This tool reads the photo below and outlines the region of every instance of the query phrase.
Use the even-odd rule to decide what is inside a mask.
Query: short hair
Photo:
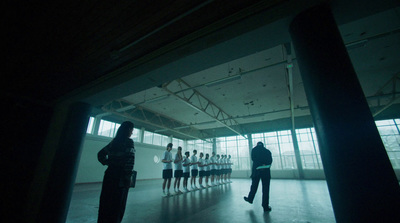
[[[191,152],[187,151],[186,150],[185,155],[190,155],[190,153]]]
[[[259,142],[258,141],[257,146],[264,146],[263,142]]]
[[[173,146],[173,144],[172,143],[168,143],[167,148],[172,148]]]
[[[192,151],[197,153],[197,150],[194,150]]]

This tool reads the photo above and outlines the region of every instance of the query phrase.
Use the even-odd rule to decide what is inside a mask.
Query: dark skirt
[[[124,178],[124,175],[116,171],[111,170],[107,169],[104,176],[100,198],[100,201],[98,217],[98,223],[117,223],[121,222],[124,215],[128,193],[129,187],[121,186],[121,182]]]

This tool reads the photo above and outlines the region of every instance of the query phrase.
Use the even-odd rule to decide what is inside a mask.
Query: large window
[[[249,170],[250,168],[250,163],[249,148],[248,141],[247,139],[242,137],[243,136],[233,136],[231,137],[221,137],[216,139],[216,150],[217,154],[224,155],[231,155],[231,162],[233,163],[232,168],[234,170]]]
[[[399,131],[400,123],[400,119],[393,119],[395,120],[390,120],[376,121],[376,125],[380,134],[390,160],[392,165],[394,169],[400,169],[400,129]]]
[[[271,170],[286,169],[297,169],[297,167],[294,153],[294,149],[292,141],[291,131],[285,130],[286,131],[269,132],[265,133],[253,134],[252,137],[253,145],[256,145],[260,141],[264,143],[265,147],[269,149],[272,153],[273,161],[271,168]]]
[[[86,133],[91,134],[92,134],[94,121],[94,117],[90,117],[89,122],[88,124]]]
[[[147,131],[146,132],[145,130],[144,135],[143,143],[151,144],[161,146],[166,147],[169,142],[170,144],[170,140],[168,136],[162,135],[160,134]]]
[[[315,129],[313,128],[306,128],[304,129],[296,129],[297,140],[298,142],[301,157],[303,169],[323,169],[321,160],[320,155],[318,143],[316,137]]]
[[[189,151],[191,155],[193,154],[193,150],[197,150],[198,157],[201,152],[205,153],[204,154],[204,158],[207,153],[211,156],[212,150],[212,143],[206,141],[200,140],[191,140],[187,141],[187,148],[183,148],[183,154],[185,151]]]
[[[184,156],[185,151],[184,140],[179,139],[175,138],[172,139],[173,146],[173,150],[177,150],[177,149],[180,145],[182,148],[182,153]]]
[[[118,128],[119,128],[120,124],[103,120],[101,120],[100,123],[98,135],[109,137],[114,137],[116,133]]]

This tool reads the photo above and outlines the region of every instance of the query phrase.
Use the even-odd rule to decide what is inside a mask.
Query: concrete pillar
[[[92,130],[92,134],[94,135],[98,135],[99,131],[100,123],[101,121],[101,117],[96,117],[95,116]]]
[[[251,152],[253,147],[253,143],[252,136],[251,134],[246,135],[248,136],[249,153],[250,167],[250,169],[247,174],[247,177],[250,177],[252,174],[252,168],[253,162],[251,156]]]
[[[310,109],[313,119],[320,147],[321,156],[334,211],[337,222],[400,222],[400,188],[366,100],[330,8],[326,5],[320,5],[307,10],[296,16],[290,26],[290,31]]]
[[[304,172],[301,160],[301,156],[296,133],[294,126],[294,124],[292,124],[291,132],[292,140],[294,148],[295,158],[297,166],[298,173],[299,175],[299,179],[304,179]]]
[[[83,103],[75,103],[69,106],[62,106],[58,108],[54,115],[43,150],[33,183],[30,189],[30,194],[28,202],[25,208],[29,222],[65,222],[67,215],[74,185],[81,152],[81,145],[85,136],[91,107],[87,104]]]

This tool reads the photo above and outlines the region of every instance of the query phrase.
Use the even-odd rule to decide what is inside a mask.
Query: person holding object
[[[175,156],[174,165],[175,163],[175,168],[174,175],[175,179],[174,184],[174,191],[176,194],[181,193],[183,192],[179,190],[180,186],[180,182],[183,175],[183,168],[182,163],[183,159],[182,152],[182,147],[180,146],[178,146],[178,150]]]
[[[190,159],[190,152],[188,151],[186,152],[185,153],[185,157],[182,162],[183,168],[183,175],[184,179],[183,184],[184,192],[189,192],[188,188],[187,190],[188,180],[190,176],[190,164],[191,166]]]
[[[108,166],[105,172],[101,191],[98,218],[98,223],[121,222],[124,215],[129,188],[135,160],[135,154],[134,143],[132,139],[130,139],[135,125],[131,122],[127,121],[122,123],[118,129],[115,137],[109,144],[99,151],[97,155],[100,163]]]
[[[164,165],[163,166],[163,173],[162,175],[164,180],[162,185],[163,193],[164,196],[168,196],[171,195],[169,191],[171,183],[172,173],[172,161],[173,163],[172,157],[172,153],[170,152],[172,149],[173,145],[172,143],[168,143],[166,150],[163,155],[163,157],[162,161]],[[166,185],[167,183],[167,194],[165,191]]]
[[[196,186],[196,178],[198,175],[198,164],[199,164],[198,160],[196,156],[197,152],[197,150],[193,150],[193,154],[191,158],[191,186],[192,190],[197,190],[198,188]]]
[[[256,147],[252,148],[251,156],[253,163],[251,179],[252,177],[252,184],[248,196],[243,199],[252,205],[254,198],[257,191],[260,179],[261,179],[262,183],[262,205],[265,212],[271,211],[271,207],[269,205],[269,199],[270,181],[271,177],[270,173],[270,169],[272,162],[272,156],[270,151],[263,146],[265,145],[261,142],[258,142]]]
[[[205,174],[205,166],[206,166],[205,162],[207,162],[203,159],[204,155],[202,151],[200,154],[200,157],[198,161],[199,165],[198,163],[199,171],[199,187],[200,189],[204,189],[205,187],[203,185],[203,179],[206,175]]]

